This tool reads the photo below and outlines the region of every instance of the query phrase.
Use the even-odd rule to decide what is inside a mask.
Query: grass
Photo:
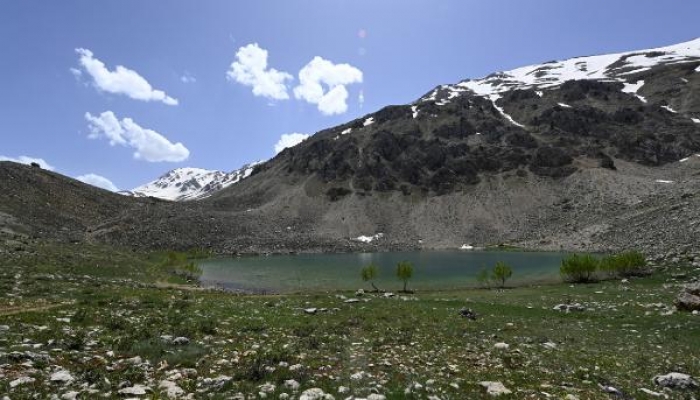
[[[119,383],[144,384],[155,391],[154,398],[168,398],[158,388],[159,382],[178,373],[177,386],[199,398],[230,398],[239,393],[255,397],[267,382],[277,386],[269,398],[277,398],[282,392],[299,397],[283,385],[289,378],[300,382],[302,391],[316,386],[338,398],[364,397],[376,391],[392,399],[438,397],[442,399],[487,398],[478,381],[500,381],[515,393],[502,399],[543,398],[545,392],[557,399],[572,393],[582,399],[609,398],[597,385],[611,385],[635,398],[648,398],[640,389],[661,390],[650,383],[653,376],[676,370],[700,377],[700,317],[684,313],[665,315],[679,289],[672,275],[681,272],[696,277],[698,272],[683,264],[660,269],[650,276],[630,279],[629,285],[614,280],[573,286],[566,284],[520,287],[507,290],[471,289],[423,293],[390,299],[367,294],[360,303],[346,304],[341,296],[352,297],[352,293],[317,293],[277,296],[242,296],[223,293],[155,287],[151,284],[168,275],[159,265],[160,254],[140,255],[126,251],[100,256],[104,248],[88,246],[74,262],[52,262],[46,257],[28,257],[13,265],[6,263],[0,269],[0,324],[10,328],[0,334],[0,391],[14,399],[46,398],[75,390],[87,398],[118,398]],[[69,370],[76,380],[65,385],[50,382],[48,376],[59,368]],[[551,309],[557,304],[566,302],[582,303],[588,311],[566,314]],[[56,307],[6,315],[1,310],[49,304]],[[475,322],[459,316],[460,308],[469,307],[480,315]],[[188,337],[190,343],[178,346],[161,338],[165,335]],[[48,359],[27,360],[12,352],[46,353]],[[9,382],[24,375],[37,380],[11,388]],[[688,398],[691,393],[669,392],[670,398]],[[303,308],[327,309],[312,316],[304,313]],[[498,341],[511,345],[506,351],[493,348]],[[349,390],[346,394],[337,393],[341,385]],[[100,268],[89,267],[99,259]],[[554,342],[553,350],[543,346]]]

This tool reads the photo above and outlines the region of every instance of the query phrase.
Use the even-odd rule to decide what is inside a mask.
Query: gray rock
[[[686,374],[676,372],[672,372],[665,375],[659,375],[653,378],[653,383],[659,386],[674,389],[694,389],[699,387],[698,382],[694,380],[691,376]]]
[[[185,337],[177,337],[173,339],[172,342],[175,345],[186,345],[190,343],[190,339]]]
[[[553,309],[559,311],[568,313],[571,312],[580,312],[585,311],[585,307],[583,307],[580,303],[568,304],[563,304],[563,303],[555,306]]]
[[[700,310],[700,283],[694,283],[685,287],[676,300],[675,305],[679,310],[688,311],[693,311]]]
[[[460,315],[461,316],[467,318],[471,320],[476,320],[478,316],[474,311],[468,308],[462,308],[459,313]]]

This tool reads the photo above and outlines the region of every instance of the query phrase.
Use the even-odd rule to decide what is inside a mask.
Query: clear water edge
[[[504,261],[513,267],[513,277],[507,281],[507,286],[519,286],[528,284],[549,283],[559,280],[559,266],[566,253],[503,251],[473,251],[452,250],[440,251],[322,254],[309,254],[254,256],[209,259],[198,262],[203,272],[200,280],[203,286],[213,286],[235,291],[262,293],[283,293],[355,290],[359,288],[370,288],[369,284],[360,279],[360,269],[371,262],[379,267],[379,276],[374,282],[381,290],[396,291],[402,288],[402,283],[395,275],[396,263],[406,260],[414,264],[413,278],[409,282],[409,288],[420,290],[447,290],[478,286],[476,275],[484,268],[490,270],[497,261]]]

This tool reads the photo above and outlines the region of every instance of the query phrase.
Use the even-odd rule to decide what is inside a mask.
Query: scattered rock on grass
[[[494,396],[499,396],[505,394],[510,394],[513,392],[506,388],[501,382],[495,381],[483,381],[478,384],[483,387],[489,395]]]
[[[672,372],[665,375],[659,375],[653,378],[653,382],[657,385],[663,387],[674,389],[694,389],[699,387],[698,382],[694,380],[691,376],[686,374],[676,372]]]

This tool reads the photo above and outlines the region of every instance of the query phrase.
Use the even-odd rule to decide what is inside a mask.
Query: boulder
[[[653,383],[659,386],[672,389],[694,389],[699,388],[698,382],[694,380],[691,376],[686,374],[676,372],[672,372],[664,375],[659,375],[653,378]]]
[[[695,311],[700,310],[700,281],[689,285],[684,288],[677,298],[675,303],[676,307],[680,310],[687,311]]]

